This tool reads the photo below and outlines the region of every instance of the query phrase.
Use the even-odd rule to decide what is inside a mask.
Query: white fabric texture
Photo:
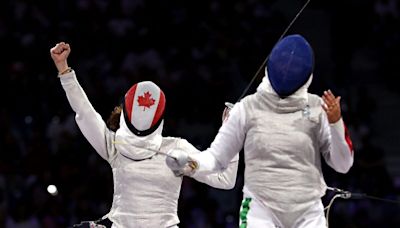
[[[322,228],[327,227],[323,204],[320,199],[312,203],[310,207],[303,212],[298,213],[293,216],[282,216],[282,214],[266,206],[260,202],[250,194],[245,191],[244,195],[244,199],[249,198],[251,199],[246,217],[247,228],[278,228]],[[242,219],[240,219],[239,224],[242,224]],[[279,218],[283,218],[286,220],[283,221]]]

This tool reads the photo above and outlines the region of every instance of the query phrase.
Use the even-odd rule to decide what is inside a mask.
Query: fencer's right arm
[[[76,113],[75,119],[82,133],[92,146],[103,159],[108,160],[108,156],[106,146],[106,136],[107,128],[105,123],[101,116],[95,110],[89,101],[84,91],[78,82],[74,70],[61,76],[60,77],[60,81],[71,107]]]
[[[224,189],[230,189],[234,188],[236,181],[238,167],[239,161],[239,153],[231,160],[226,169],[216,172],[209,174],[202,174],[198,172],[190,173],[199,164],[195,163],[190,164],[189,157],[190,156],[186,156],[182,153],[176,153],[177,149],[176,149],[170,153],[171,157],[167,157],[166,162],[170,164],[169,166],[173,168],[175,164],[183,164],[188,163],[192,166],[186,166],[184,172],[175,172],[175,175],[180,176],[186,173],[187,176],[191,176],[193,178],[197,181],[204,183],[215,188]],[[184,139],[180,139],[179,143],[177,148],[181,149],[187,154],[194,154],[201,153],[198,149]],[[176,157],[176,163],[174,161]]]
[[[242,149],[245,137],[245,113],[243,103],[237,103],[229,113],[229,118],[224,122],[210,147],[203,152],[189,155],[182,151],[176,151],[178,159],[172,159],[169,163],[174,163],[174,165],[169,164],[169,167],[176,173],[192,176],[196,171],[196,175],[205,175],[221,171],[227,168],[230,163],[233,159],[240,151]],[[189,167],[194,167],[193,171]]]
[[[100,115],[95,110],[89,101],[84,91],[78,82],[74,71],[67,65],[67,59],[71,50],[69,44],[61,42],[54,47],[50,49],[50,54],[59,73],[58,75],[62,86],[66,94],[68,100],[72,108],[76,114],[75,119],[82,133],[89,142],[104,159],[108,160],[108,156],[106,146],[106,138],[108,130],[105,123]]]
[[[226,168],[218,172],[216,172],[209,174],[205,174],[201,172],[194,172],[192,176],[191,177],[197,180],[215,188],[224,189],[228,190],[234,188],[236,183],[237,172],[239,163],[239,154],[236,154],[236,156],[230,162]]]

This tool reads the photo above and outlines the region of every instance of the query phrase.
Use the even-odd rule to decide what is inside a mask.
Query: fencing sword
[[[119,144],[128,145],[141,149],[145,149],[156,153],[157,154],[163,155],[165,156],[173,159],[179,163],[183,162],[182,161],[181,159],[169,153],[163,151],[150,148],[136,145],[136,144],[119,141],[113,141],[113,144]],[[192,170],[187,173],[189,174],[190,172],[194,172],[194,170],[198,169],[199,166],[197,162],[193,160],[184,160],[190,163],[188,163],[188,168],[190,168]],[[129,159],[136,161],[140,161],[141,160],[136,160],[131,158],[128,156],[121,153],[121,155]],[[174,175],[178,176],[182,176],[184,174],[182,173],[177,173]],[[145,159],[140,159],[143,160]]]
[[[251,86],[254,82],[256,78],[257,78],[264,68],[270,56],[271,52],[270,52],[258,69],[247,86],[244,90],[240,97],[238,98],[236,102],[240,101],[247,93]],[[299,11],[291,21],[279,38],[275,44],[276,44],[283,39],[283,38],[287,33],[294,23],[310,2],[312,0],[307,0],[303,6],[301,7]],[[229,109],[233,108],[233,104],[228,102],[225,102],[225,106]]]
[[[174,156],[166,152],[159,150],[151,148],[141,146],[135,145],[137,144],[130,143],[119,141],[113,141],[113,144],[120,144],[133,146],[133,147],[141,149],[145,149],[156,153],[157,154],[163,155],[174,159],[176,160],[178,159]]]

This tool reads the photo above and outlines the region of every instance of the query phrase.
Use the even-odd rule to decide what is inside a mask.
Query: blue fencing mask
[[[272,50],[266,66],[269,80],[274,91],[282,98],[289,96],[294,93],[306,83],[313,72],[314,64],[314,58],[313,51],[309,43],[300,35],[288,35],[277,43]]]

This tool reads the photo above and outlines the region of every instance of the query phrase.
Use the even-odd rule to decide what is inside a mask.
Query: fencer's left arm
[[[343,173],[347,173],[351,167],[354,159],[353,155],[354,153],[351,140],[342,118],[341,113],[340,96],[335,96],[331,90],[328,90],[323,93],[321,101],[321,107],[325,111],[321,113],[320,118],[321,127],[320,129],[321,151],[328,165],[329,165],[338,172]]]
[[[330,124],[327,119],[325,113],[322,113],[321,130],[320,134],[321,144],[321,151],[327,164],[331,167],[336,171],[340,173],[347,173],[353,164],[354,157],[354,153],[352,143],[346,127],[341,117],[336,123]]]

